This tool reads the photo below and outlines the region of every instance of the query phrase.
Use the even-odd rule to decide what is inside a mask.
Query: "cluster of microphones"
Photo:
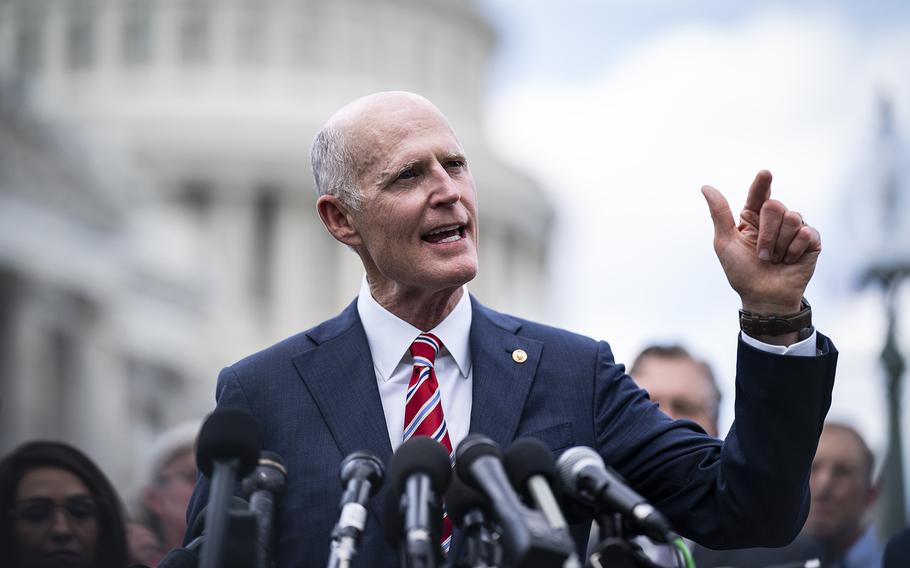
[[[517,439],[504,453],[493,440],[479,434],[469,434],[456,448],[454,465],[446,448],[429,437],[415,437],[401,444],[386,466],[370,452],[354,452],[342,460],[339,475],[342,491],[338,516],[328,547],[328,568],[348,568],[355,561],[362,536],[369,527],[368,503],[385,483],[387,489],[382,521],[384,538],[398,550],[402,568],[617,567],[659,566],[642,553],[634,541],[642,535],[675,551],[673,565],[692,565],[678,536],[672,532],[666,519],[611,470],[594,450],[584,447],[569,448],[556,459],[548,447],[534,438]],[[279,455],[262,450],[256,421],[242,410],[218,409],[203,423],[197,443],[197,465],[209,481],[208,501],[190,531],[193,538],[185,547],[171,551],[158,567],[265,568],[272,566],[271,546],[274,511],[285,488],[288,473]],[[603,539],[588,558],[580,559],[569,523],[593,519],[599,523]],[[441,547],[444,510],[457,531],[447,554]],[[239,481],[247,501],[234,495]],[[356,563],[369,566],[369,558]]]

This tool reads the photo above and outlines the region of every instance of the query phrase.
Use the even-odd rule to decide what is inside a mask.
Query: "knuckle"
[[[782,216],[787,212],[787,208],[785,207],[783,203],[775,199],[769,199],[764,202],[761,209],[762,214],[772,214]]]

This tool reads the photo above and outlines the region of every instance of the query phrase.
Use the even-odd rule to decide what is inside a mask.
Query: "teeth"
[[[462,225],[451,225],[453,226],[444,227],[433,231],[429,233],[428,234],[428,235],[432,235],[457,229]],[[444,241],[441,242],[445,242],[445,239]]]
[[[440,240],[439,243],[445,243],[454,242],[459,240],[462,238],[458,235],[453,235],[453,236]]]

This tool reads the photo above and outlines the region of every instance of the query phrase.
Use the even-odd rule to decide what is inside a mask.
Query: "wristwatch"
[[[744,310],[739,310],[740,329],[751,336],[777,336],[800,331],[812,326],[811,307],[806,298],[801,299],[801,309],[798,313],[782,316],[772,315],[760,316]]]

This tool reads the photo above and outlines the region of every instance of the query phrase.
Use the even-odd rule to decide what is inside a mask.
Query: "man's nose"
[[[461,197],[461,189],[457,183],[452,178],[448,170],[441,164],[435,164],[432,170],[431,201],[432,206],[441,206],[450,205],[458,202]]]
[[[821,467],[811,472],[810,481],[810,490],[819,495],[825,492],[830,487],[831,479],[831,472],[829,468]]]

